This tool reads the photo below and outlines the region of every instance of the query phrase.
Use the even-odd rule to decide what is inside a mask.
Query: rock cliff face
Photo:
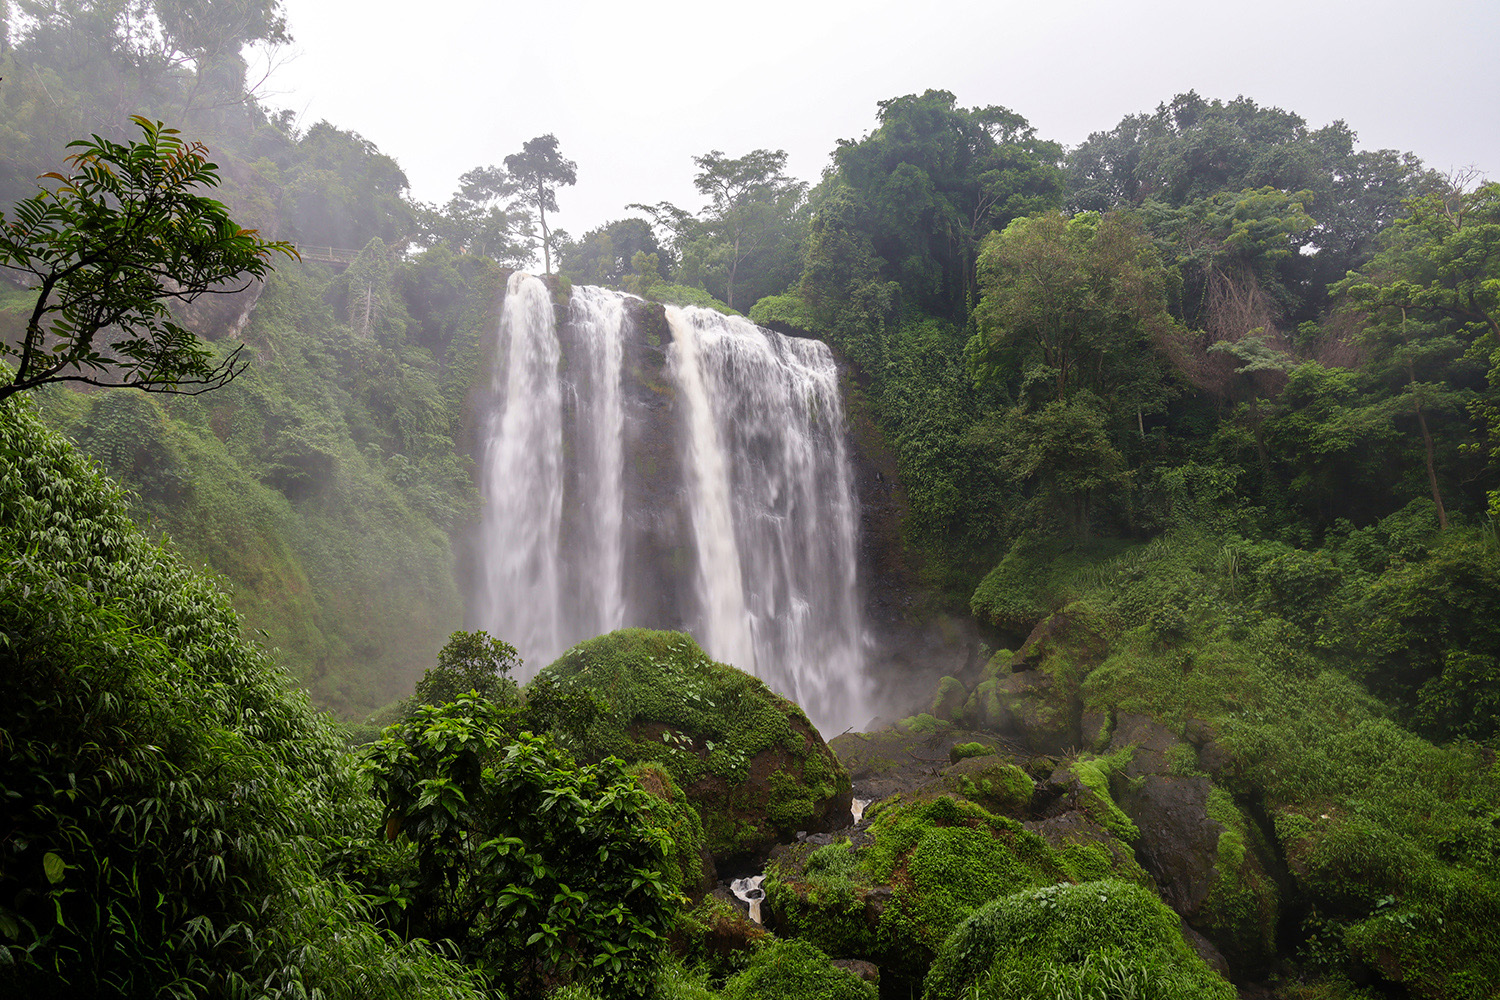
[[[681,628],[686,623],[682,611],[694,607],[692,522],[687,498],[680,442],[685,418],[677,389],[669,374],[668,350],[671,338],[662,305],[633,298],[627,302],[627,333],[624,352],[625,459],[623,467],[626,517],[624,563],[628,568],[625,598],[639,620],[630,623],[650,628]],[[566,322],[559,332],[566,339],[577,335]]]

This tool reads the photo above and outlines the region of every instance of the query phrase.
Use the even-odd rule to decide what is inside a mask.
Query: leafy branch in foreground
[[[70,143],[69,174],[51,172],[41,177],[57,183],[18,203],[9,219],[0,218],[0,266],[17,273],[39,293],[19,344],[0,343],[0,356],[18,359],[12,382],[0,386],[0,399],[47,383],[73,381],[102,386],[130,386],[149,391],[197,394],[226,384],[244,370],[243,345],[220,359],[212,347],[173,319],[169,302],[190,302],[207,292],[236,292],[270,272],[272,255],[298,256],[290,243],[262,239],[257,231],[238,228],[222,203],[193,192],[219,185],[218,169],[201,143],[187,141],[161,123],[134,116],[143,140],[122,144],[96,136]]]

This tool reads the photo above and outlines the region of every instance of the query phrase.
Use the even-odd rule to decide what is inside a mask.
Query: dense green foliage
[[[0,387],[0,397],[54,382],[73,381],[97,385],[129,385],[149,391],[197,393],[220,387],[242,372],[247,363],[235,352],[223,360],[171,315],[170,302],[190,302],[208,292],[246,286],[268,273],[273,253],[296,257],[289,243],[268,241],[234,223],[222,204],[195,192],[219,185],[218,171],[201,143],[188,143],[160,123],[136,117],[143,138],[123,145],[97,136],[72,143],[67,175],[51,172],[43,178],[55,185],[17,203],[7,224],[0,216],[0,266],[20,277],[37,296],[19,345],[0,342],[0,357],[16,357],[13,380]]]
[[[1423,996],[1486,996],[1475,984],[1497,981],[1496,952],[1473,932],[1500,914],[1500,872],[1495,851],[1500,783],[1489,751],[1469,743],[1434,746],[1396,721],[1450,736],[1455,715],[1423,717],[1423,703],[1458,711],[1471,727],[1494,719],[1485,697],[1493,684],[1468,673],[1495,661],[1486,654],[1461,652],[1487,629],[1438,641],[1443,626],[1431,620],[1405,636],[1457,647],[1406,699],[1394,695],[1397,670],[1370,667],[1368,651],[1413,607],[1432,607],[1422,595],[1427,567],[1455,590],[1436,602],[1461,617],[1475,582],[1441,568],[1450,561],[1495,567],[1500,553],[1488,531],[1434,529],[1430,504],[1312,551],[1184,529],[1102,561],[1075,576],[1065,612],[1077,634],[1045,652],[1036,668],[1075,685],[1083,709],[1150,715],[1180,733],[1204,722],[1215,735],[1213,754],[1184,745],[1183,773],[1209,773],[1215,787],[1208,810],[1227,830],[1218,843],[1222,872],[1239,871],[1210,902],[1211,920],[1253,948],[1263,928],[1261,877],[1240,864],[1256,838],[1273,838],[1289,872],[1287,908],[1301,923],[1282,932],[1281,943],[1329,973],[1351,954]],[[1383,682],[1397,711],[1371,696],[1354,677]],[[1258,822],[1245,822],[1233,804],[1253,803]],[[1096,774],[1089,783],[1101,790],[1128,787]],[[1448,684],[1472,684],[1460,698],[1443,696]],[[1478,584],[1477,592],[1493,597],[1493,584]]]
[[[519,701],[516,684],[510,677],[511,669],[519,665],[519,657],[514,647],[483,632],[457,631],[438,653],[436,665],[426,671],[416,684],[413,705],[439,706],[457,700],[460,696],[471,692],[490,702],[514,705]]]
[[[212,368],[242,339],[256,363],[230,386],[200,399],[41,390],[40,411],[129,489],[118,492],[17,402],[0,406],[0,683],[5,687],[0,906],[0,982],[17,994],[447,996],[510,992],[568,997],[871,996],[820,952],[879,959],[899,990],[927,973],[927,996],[1227,996],[1146,888],[1152,829],[1140,811],[1147,786],[1201,791],[1205,898],[1183,912],[1243,977],[1278,974],[1283,997],[1359,996],[1348,976],[1420,998],[1493,998],[1500,973],[1489,929],[1500,922],[1500,542],[1500,187],[1433,175],[1408,153],[1360,150],[1342,121],[1316,129],[1288,110],[1185,94],[1064,151],[1007,108],[965,108],[942,90],[881,101],[872,131],[841,143],[816,187],[787,177],[781,151],[696,156],[699,213],[664,203],[569,239],[543,217],[575,172],[545,135],[501,167],[470,169],[442,208],[414,203],[398,163],[353,132],[268,113],[246,88],[242,46],[287,38],[277,3],[34,4],[0,60],[0,200],[21,201],[78,135],[124,144],[144,120],[169,120],[212,147],[228,215],[274,238],[335,250],[339,266],[289,263],[262,285],[180,315]],[[527,265],[538,238],[567,281],[606,283],[659,301],[744,309],[759,323],[828,340],[842,355],[862,448],[893,451],[909,558],[952,608],[968,607],[994,644],[1025,647],[945,679],[894,737],[937,740],[957,722],[1025,736],[1047,755],[1012,763],[972,742],[923,794],[878,804],[852,840],[787,850],[767,884],[780,942],[722,910],[674,921],[674,895],[701,893],[706,858],[744,862],[835,810],[850,780],[795,707],[675,634],[631,630],[580,644],[516,693],[505,639],[460,632],[462,575],[452,551],[474,517],[468,392],[483,381],[504,267]],[[259,649],[242,643],[230,600],[320,704],[358,715],[416,692],[361,772],[343,746],[358,739],[313,715]],[[18,343],[36,296],[0,290],[0,336]],[[1115,733],[1146,719],[1168,749],[1112,744]],[[226,573],[233,599],[188,570],[182,558]],[[126,513],[167,533],[176,556],[143,540]],[[1031,812],[1066,800],[1067,817]],[[690,967],[663,959],[671,939]]]
[[[464,959],[519,996],[539,996],[548,981],[598,980],[611,995],[638,996],[648,992],[672,912],[672,897],[662,877],[667,837],[649,822],[650,797],[613,758],[580,767],[545,739],[506,731],[505,710],[470,693],[442,706],[423,705],[372,750],[368,766],[384,808],[387,839],[405,838],[415,846],[416,879],[401,907],[412,911],[408,934],[455,943]]]
[[[346,886],[317,874],[327,845],[374,820],[333,726],[316,716],[261,650],[239,639],[239,620],[216,585],[143,537],[126,516],[125,496],[15,399],[0,408],[0,678],[6,753],[0,766],[5,836],[0,842],[0,981],[14,995],[299,995],[316,988],[329,997],[473,996],[468,974],[418,943],[397,947],[370,925],[367,903]]]
[[[816,948],[802,940],[793,939],[777,942],[761,951],[744,971],[729,980],[722,994],[724,1000],[861,1000],[874,1000],[876,990],[849,972],[831,966],[826,956]]]
[[[476,503],[467,458],[454,450],[464,433],[464,400],[483,363],[482,337],[492,322],[482,301],[501,279],[493,265],[434,249],[415,262],[389,268],[390,297],[372,321],[372,336],[363,338],[337,319],[343,279],[292,265],[269,280],[242,335],[261,360],[233,384],[209,396],[152,400],[122,392],[88,396],[53,391],[41,401],[52,422],[74,434],[107,469],[138,492],[133,511],[160,524],[188,557],[226,574],[235,585],[235,606],[281,650],[289,666],[324,705],[361,713],[403,695],[462,617],[449,534],[466,523]]]

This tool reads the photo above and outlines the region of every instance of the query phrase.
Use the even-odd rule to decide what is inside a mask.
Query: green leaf
[[[55,884],[60,883],[63,879],[67,866],[61,857],[54,853],[48,851],[43,858],[43,870],[50,883]]]

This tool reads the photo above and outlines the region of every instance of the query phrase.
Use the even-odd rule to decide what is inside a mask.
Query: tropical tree
[[[793,223],[806,195],[807,185],[785,175],[786,151],[758,149],[735,159],[716,149],[693,159],[699,170],[694,179],[695,188],[710,200],[701,217],[706,243],[703,254],[706,264],[723,269],[725,276],[725,303],[734,309],[736,282],[741,266],[786,242],[800,248],[800,228]]]
[[[17,204],[9,221],[0,216],[0,264],[28,282],[38,295],[18,344],[0,343],[0,355],[17,359],[11,383],[0,386],[0,398],[52,382],[73,381],[100,386],[130,386],[148,391],[196,394],[227,384],[245,368],[241,345],[224,357],[174,320],[169,302],[190,302],[206,293],[238,291],[270,272],[273,254],[297,255],[290,243],[263,240],[256,231],[238,228],[222,204],[193,191],[219,184],[218,169],[201,143],[183,141],[176,130],[137,116],[143,140],[121,144],[97,136],[71,143],[70,172],[42,175],[55,184]]]
[[[1062,147],[1036,138],[1034,130],[1021,115],[999,106],[968,109],[957,107],[955,95],[945,91],[929,91],[879,102],[879,127],[859,141],[843,141],[833,155],[838,178],[857,194],[860,211],[856,225],[869,236],[884,278],[899,281],[904,293],[918,306],[955,320],[965,316],[975,297],[974,264],[981,239],[1016,218],[1057,205],[1063,195]]]
[[[505,168],[521,183],[525,202],[537,211],[542,237],[545,273],[551,274],[551,240],[545,216],[547,210],[557,211],[556,190],[558,186],[573,186],[576,182],[576,163],[561,157],[557,138],[550,133],[527,141],[523,145],[523,151],[505,157]]]
[[[1045,213],[1018,220],[984,242],[979,267],[984,297],[976,312],[978,329],[967,348],[973,374],[981,382],[1020,374],[1027,396],[1062,400],[1085,388],[1133,416],[1138,429],[1145,414],[1161,409],[1169,395],[1164,364],[1154,346],[1173,336],[1177,327],[1166,310],[1168,277],[1156,249],[1135,216],[1125,213],[1086,213],[1067,220],[1059,213]]]
[[[1500,461],[1500,183],[1490,182],[1467,192],[1458,185],[1442,195],[1431,195],[1411,201],[1407,216],[1393,224],[1383,237],[1381,250],[1359,274],[1351,274],[1338,287],[1353,305],[1368,312],[1371,323],[1366,340],[1376,351],[1377,359],[1406,375],[1403,395],[1423,436],[1429,479],[1440,518],[1446,519],[1440,495],[1428,418],[1435,411],[1450,410],[1466,400],[1451,375],[1440,382],[1419,376],[1434,360],[1452,365],[1461,352],[1474,362],[1488,357],[1491,363],[1489,394],[1466,399],[1472,414],[1486,423],[1491,442],[1492,478]],[[1500,513],[1500,489],[1491,493],[1491,512]]]

